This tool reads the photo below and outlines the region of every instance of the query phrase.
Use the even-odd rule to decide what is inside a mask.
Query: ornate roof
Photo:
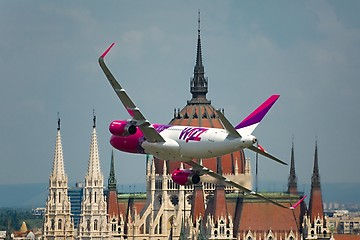
[[[215,110],[217,110],[211,105],[211,101],[206,98],[206,95],[208,91],[208,81],[206,77],[202,60],[202,54],[200,32],[200,17],[199,19],[199,23],[197,44],[196,63],[194,69],[194,74],[190,81],[190,91],[192,94],[192,99],[188,101],[186,106],[180,110],[174,109],[174,115],[169,124],[172,125],[180,125],[185,126],[185,125],[201,127],[208,127],[223,128],[222,124]],[[222,174],[235,174],[235,172],[241,173],[245,173],[245,158],[243,150],[240,150],[233,153],[221,156],[222,168]],[[212,158],[208,159],[203,159],[203,165],[215,171],[217,170],[217,158]],[[173,162],[167,161],[167,170],[169,174],[175,169],[180,167],[180,162]],[[155,159],[156,171],[157,174],[162,174],[164,161]]]

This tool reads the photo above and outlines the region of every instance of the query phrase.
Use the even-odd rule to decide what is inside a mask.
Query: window
[[[97,231],[98,229],[98,222],[97,218],[94,222],[94,231]]]
[[[55,220],[53,219],[51,219],[51,230],[54,230],[55,228]]]
[[[58,222],[58,230],[61,230],[62,228],[62,219],[59,219]]]

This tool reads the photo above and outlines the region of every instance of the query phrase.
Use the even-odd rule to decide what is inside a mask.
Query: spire
[[[311,219],[312,223],[315,219],[315,218],[319,217],[324,220],[324,214],[322,196],[321,188],[320,183],[320,179],[318,163],[318,154],[317,141],[316,141],[315,145],[314,166],[313,171],[311,188],[309,204],[309,213],[311,217]]]
[[[312,187],[319,187],[320,189],[320,177],[318,163],[318,153],[317,142],[316,140],[315,147],[314,164],[313,168],[312,183]]]
[[[288,193],[292,194],[296,194],[298,192],[297,187],[297,179],[295,169],[294,151],[294,140],[292,143],[291,155],[291,159],[290,174],[288,180]]]
[[[201,47],[200,28],[200,10],[198,13],[198,33],[197,46],[196,63],[194,69],[194,75],[190,82],[190,91],[192,94],[192,99],[188,102],[189,104],[204,103],[210,104],[211,102],[205,98],[208,91],[208,81],[206,77],[204,76],[205,72],[204,71],[204,67],[202,61],[202,51]]]
[[[55,148],[54,158],[52,172],[52,177],[58,180],[65,180],[66,178],[65,174],[64,165],[63,153],[61,137],[60,128],[60,119],[58,116],[58,124],[56,141]]]
[[[91,179],[97,179],[97,180],[102,178],[101,170],[100,169],[99,156],[97,139],[96,128],[96,117],[94,114],[93,119],[93,123],[94,121],[92,136],[90,149],[90,153],[88,165],[87,177]]]
[[[93,128],[96,128],[96,120],[95,109],[93,109]]]
[[[203,187],[202,183],[199,183],[194,185],[193,195],[192,200],[191,209],[191,213],[192,221],[194,225],[197,225],[197,222],[199,219],[204,217],[205,208],[204,197]]]
[[[111,156],[110,173],[108,180],[108,187],[109,191],[116,191],[116,183],[117,185],[116,180],[115,174],[114,161],[114,152],[112,149]]]
[[[60,120],[59,111],[58,114],[58,127],[57,129],[59,132],[60,128]]]

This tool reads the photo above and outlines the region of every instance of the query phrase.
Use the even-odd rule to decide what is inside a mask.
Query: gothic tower
[[[295,170],[294,150],[294,143],[292,143],[291,156],[291,161],[290,172],[288,180],[288,193],[292,194],[296,194],[298,193],[297,184],[297,178]]]
[[[99,157],[97,138],[96,129],[96,118],[94,115],[93,122],[93,129],[90,149],[90,153],[87,173],[85,177],[85,185],[83,193],[83,199],[81,211],[81,217],[79,227],[79,239],[109,239],[109,228],[107,220],[107,206],[104,195],[103,189],[104,183],[103,184],[104,178],[102,173],[101,173]]]
[[[122,215],[120,215],[118,203],[117,181],[116,180],[114,162],[114,153],[112,149],[111,157],[110,172],[108,180],[107,204],[107,212],[110,225],[110,235],[111,235],[113,239],[117,239],[121,238],[124,234],[124,221]]]
[[[64,169],[64,163],[62,146],[60,130],[60,119],[58,119],[58,124],[53,166],[49,181],[49,194],[47,198],[43,229],[44,239],[74,239],[74,232],[73,221],[71,215],[71,206],[67,191],[68,189],[68,181],[67,176]]]
[[[311,187],[309,205],[308,213],[304,216],[304,234],[306,239],[326,239],[330,238],[330,236],[327,229],[327,225],[324,213],[320,180],[319,168],[318,161],[318,147],[316,141],[315,146],[314,163],[313,172],[311,180]]]

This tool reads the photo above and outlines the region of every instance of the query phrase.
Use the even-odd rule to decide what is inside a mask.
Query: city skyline
[[[2,167],[0,171],[0,184],[47,182],[53,159],[58,111],[61,117],[65,165],[65,170],[71,182],[83,181],[87,166],[91,132],[93,108],[96,114],[101,165],[105,178],[109,170],[111,148],[109,141],[108,124],[114,119],[127,119],[128,115],[116,97],[97,63],[98,57],[111,42],[117,42],[117,46],[108,56],[108,64],[133,99],[152,123],[169,122],[173,116],[173,109],[182,108],[190,98],[190,79],[195,62],[197,27],[197,10],[201,9],[201,21],[203,60],[206,76],[209,80],[209,92],[207,96],[215,107],[224,108],[227,118],[235,125],[271,94],[278,93],[282,96],[255,132],[263,146],[276,156],[289,163],[292,140],[294,138],[296,171],[299,183],[308,183],[311,177],[316,138],[318,142],[321,183],[360,183],[359,165],[356,148],[359,143],[357,122],[360,112],[355,106],[360,103],[359,84],[356,78],[359,74],[360,20],[358,16],[359,4],[356,0],[343,3],[328,1],[304,3],[289,3],[282,0],[277,8],[270,3],[234,2],[207,4],[203,1],[179,3],[147,2],[109,2],[105,5],[95,2],[85,5],[76,2],[50,3],[45,1],[23,2],[2,1],[1,6],[1,22],[0,27],[3,37],[0,41],[2,56],[0,67],[3,79],[1,110],[3,114],[1,129],[0,147]],[[145,157],[115,152],[117,180],[123,184],[144,183]],[[264,158],[260,158],[259,182],[286,181],[290,168],[281,166]],[[255,168],[254,154],[245,150],[246,156],[251,158],[252,169]]]

